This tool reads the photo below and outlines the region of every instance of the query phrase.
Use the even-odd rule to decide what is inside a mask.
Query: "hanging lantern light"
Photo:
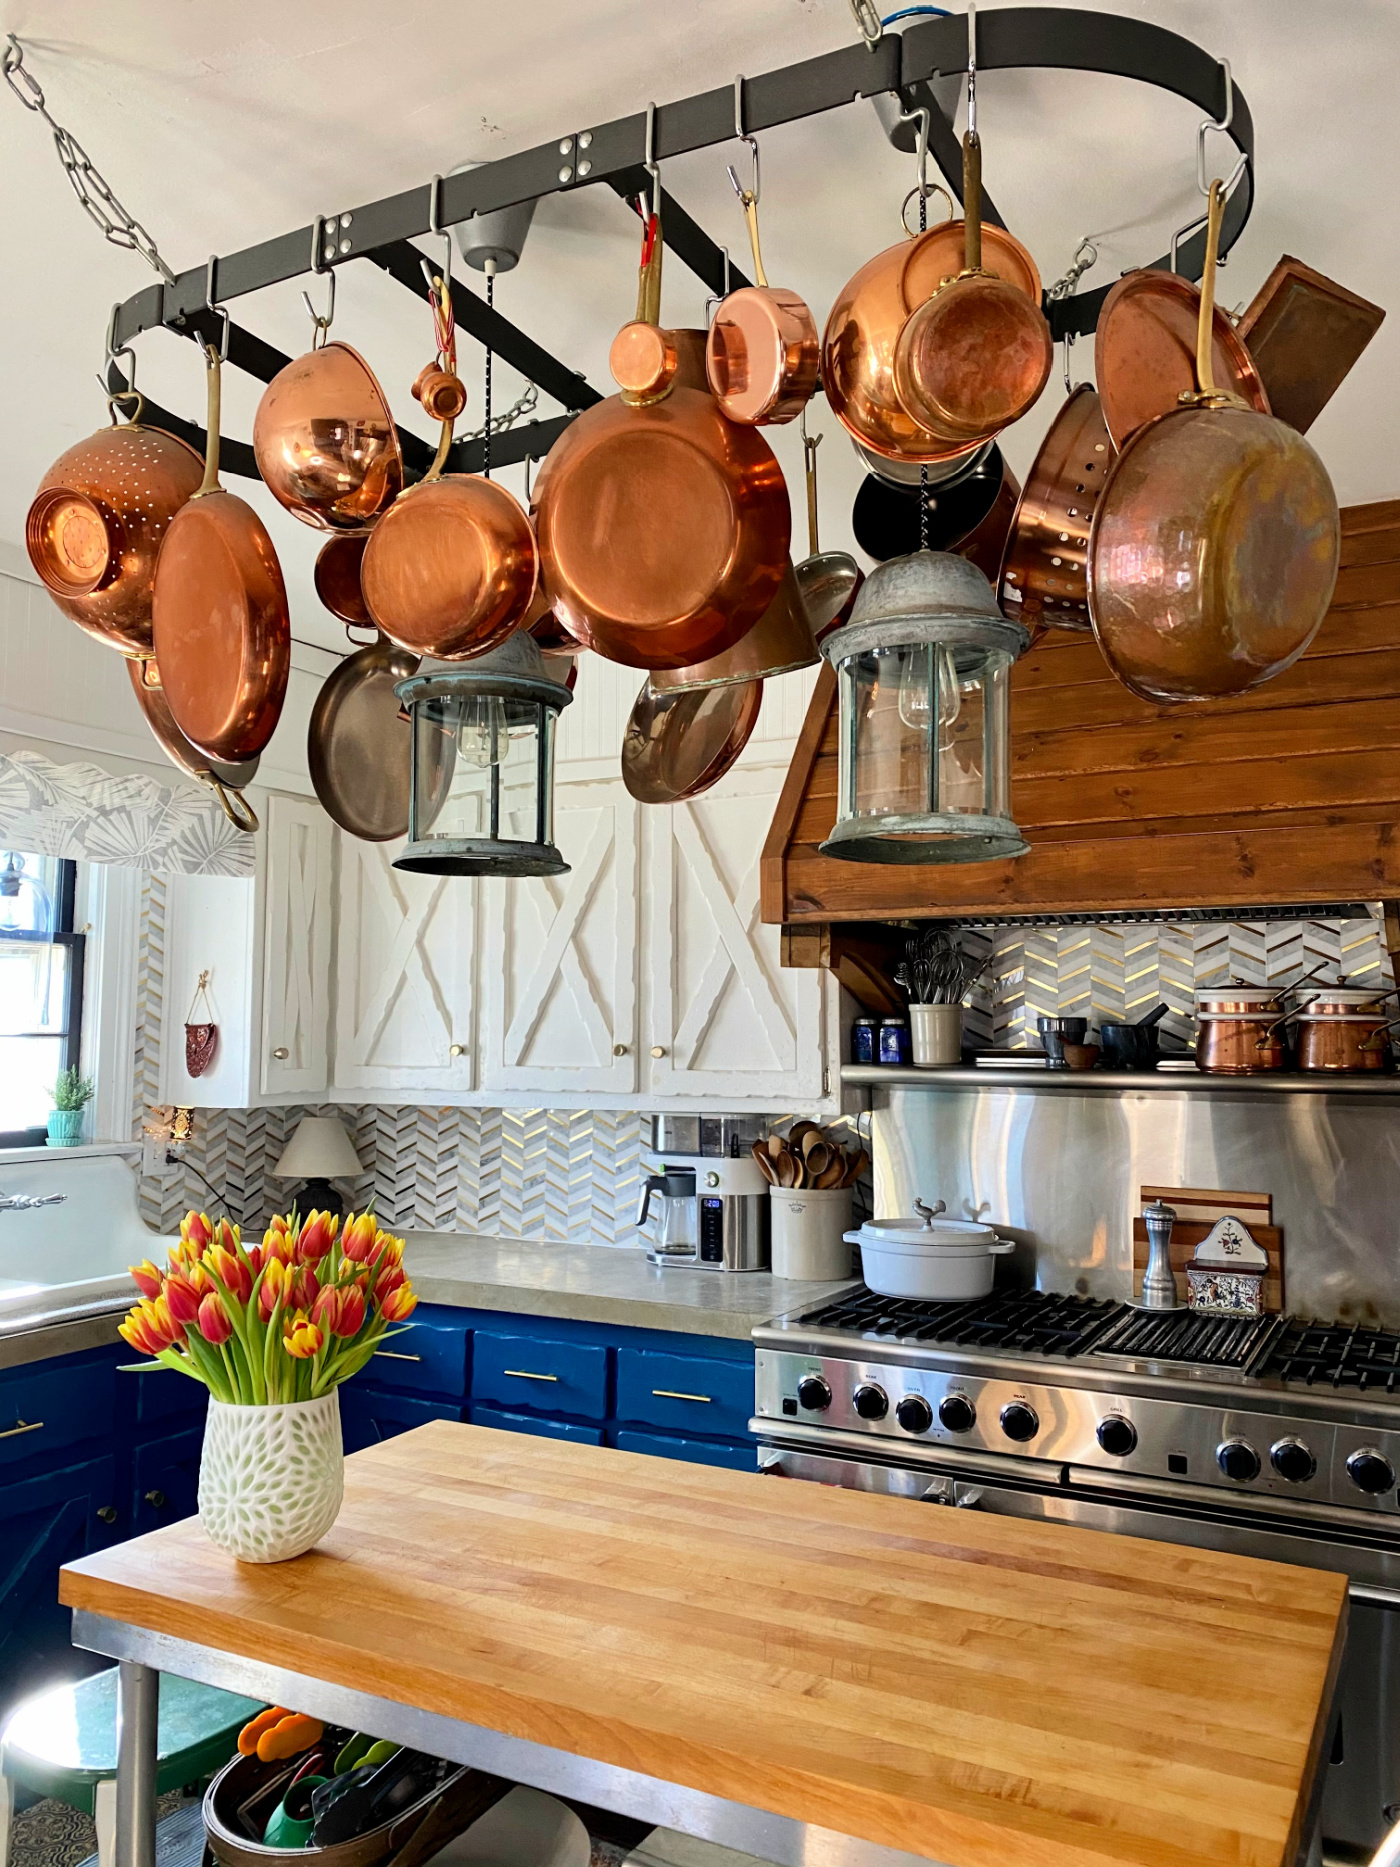
[[[821,853],[846,860],[917,864],[985,861],[1024,854],[1028,848],[1011,816],[1009,797],[1009,670],[1030,642],[1026,629],[1002,615],[985,574],[959,555],[922,551],[881,564],[864,583],[848,623],[822,640],[821,652],[837,672],[839,696],[838,819]]]
[[[395,691],[409,713],[412,731],[409,839],[393,865],[412,872],[466,876],[537,876],[567,873],[570,867],[553,844],[554,729],[559,712],[572,701],[570,690],[550,678],[538,646],[522,628],[495,649],[468,662],[423,664],[416,675],[398,684]]]

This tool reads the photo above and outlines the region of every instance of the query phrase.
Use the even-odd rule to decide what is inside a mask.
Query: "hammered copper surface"
[[[446,475],[408,489],[378,523],[365,549],[360,582],[371,617],[394,642],[418,655],[450,660],[468,659],[485,652],[507,637],[525,616],[536,590],[537,554],[528,516],[513,495],[498,483],[475,475]]]
[[[1043,312],[1023,292],[994,275],[976,274],[953,279],[908,316],[896,342],[894,360],[895,392],[903,408],[929,432],[964,445],[997,433],[1025,414],[1043,391],[1053,360],[1053,344]]]
[[[311,711],[307,744],[308,765],[315,794],[331,818],[350,835],[365,841],[385,841],[404,836],[408,831],[412,734],[411,724],[402,714],[394,685],[418,672],[419,657],[383,639],[346,657],[324,682]],[[424,748],[430,751],[440,740],[425,734]]]
[[[184,442],[159,429],[132,423],[102,429],[66,451],[45,474],[26,520],[26,545],[30,560],[61,611],[97,639],[129,656],[149,655],[152,646],[151,617],[152,590],[157,556],[169,523],[201,484],[202,462]]]
[[[820,363],[820,343],[812,314],[802,297],[788,290],[760,284],[733,292],[717,307],[707,342],[707,371],[709,386],[725,414],[733,421],[758,425],[775,425],[795,419],[816,389]]]
[[[660,694],[647,682],[641,689],[626,728],[622,750],[622,775],[629,794],[644,804],[672,804],[700,794],[718,782],[739,758],[758,721],[763,684],[756,682]]]
[[[329,342],[286,365],[266,388],[255,415],[253,443],[258,470],[278,501],[298,518],[317,528],[335,531],[361,531],[392,503],[404,484],[400,444],[389,406],[375,377],[360,355],[344,343]]]
[[[1143,268],[1125,275],[1111,290],[1101,310],[1095,337],[1095,373],[1105,422],[1114,445],[1121,450],[1142,425],[1176,407],[1180,396],[1197,388],[1195,365],[1200,292],[1192,282],[1173,273]],[[1212,357],[1215,387],[1237,395],[1263,414],[1270,413],[1267,395],[1247,349],[1224,313],[1214,306],[1212,320]]]
[[[814,665],[819,659],[812,626],[794,569],[790,564],[785,570],[776,595],[761,618],[738,642],[718,656],[688,668],[652,671],[649,684],[658,692],[671,692],[766,679]]]
[[[792,520],[782,471],[761,431],[728,421],[708,393],[675,385],[663,401],[633,407],[616,395],[582,412],[557,441],[540,470],[533,501],[544,583],[555,613],[575,637],[608,658],[636,668],[683,668],[722,653],[750,629],[771,603],[787,565]]]
[[[231,789],[243,789],[255,779],[259,763],[258,757],[233,764],[212,760],[189,741],[176,724],[161,682],[158,666],[154,658],[142,659],[130,657],[127,666],[131,685],[150,730],[171,762],[190,775],[205,782],[212,776]]]
[[[1089,534],[1094,511],[1115,456],[1095,388],[1083,383],[1073,391],[1050,428],[1032,466],[1013,521],[1001,568],[998,596],[1005,609],[1028,625],[1090,631],[1086,566]]]
[[[369,534],[337,534],[327,540],[318,553],[314,570],[314,585],[319,599],[329,612],[351,626],[374,627],[361,590],[361,565]]]

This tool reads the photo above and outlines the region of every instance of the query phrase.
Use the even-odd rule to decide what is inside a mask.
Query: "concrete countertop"
[[[451,1306],[560,1317],[746,1341],[754,1325],[777,1315],[810,1307],[855,1281],[805,1282],[780,1279],[766,1273],[725,1273],[650,1265],[641,1249],[504,1239],[470,1234],[407,1232],[405,1266],[422,1301]]]

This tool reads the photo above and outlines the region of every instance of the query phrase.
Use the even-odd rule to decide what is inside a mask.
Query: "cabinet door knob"
[[[613,1056],[619,1058],[628,1054],[629,1046],[622,1043],[618,1043],[613,1046]]]
[[[653,1045],[650,1053],[653,1058],[663,1058],[667,1053],[665,1047],[658,1045]]]
[[[98,1507],[96,1514],[103,1523],[110,1524],[116,1522],[118,1513],[115,1507],[109,1505]]]
[[[284,1046],[274,1047],[271,1054],[273,1058],[277,1060],[286,1060],[289,1056],[290,1052],[288,1047]]]
[[[163,1509],[167,1501],[165,1493],[158,1489],[153,1489],[145,1493],[145,1501],[152,1505],[155,1510]]]
[[[456,1058],[460,1057],[466,1054],[468,1048],[464,1045],[459,1043],[452,1043],[450,1047],[449,1053],[451,1057]]]

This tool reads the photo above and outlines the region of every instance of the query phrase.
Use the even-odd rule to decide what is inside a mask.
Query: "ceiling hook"
[[[873,52],[878,49],[883,37],[883,25],[877,8],[871,0],[849,0],[857,26],[868,49]]]
[[[729,167],[728,172],[737,196],[747,206],[750,202],[756,206],[760,199],[760,164],[759,149],[755,139],[746,128],[744,105],[744,77],[740,75],[734,79],[734,136],[748,147],[752,169],[751,185],[747,193],[741,188],[733,167]]]
[[[1217,61],[1225,76],[1225,110],[1221,119],[1204,118],[1197,129],[1196,176],[1198,193],[1209,199],[1211,179],[1206,173],[1206,138],[1212,130],[1227,134],[1232,127],[1234,110],[1234,88],[1230,63],[1226,58]],[[1248,153],[1242,151],[1224,187],[1226,197],[1231,193],[1249,161]],[[1220,263],[1225,260],[1222,253]]]
[[[229,347],[230,315],[226,308],[217,303],[217,272],[218,260],[216,255],[210,255],[207,262],[205,308],[213,315],[221,319],[221,330],[218,354],[220,363],[227,361]]]
[[[333,267],[322,265],[319,260],[321,232],[325,218],[319,215],[313,229],[312,252],[312,271],[317,274],[324,273],[328,279],[328,295],[325,313],[321,314],[316,311],[308,291],[302,290],[303,302],[313,325],[312,342],[313,351],[323,346],[334,318],[336,297],[336,273]]]
[[[451,233],[441,225],[441,201],[443,178],[440,174],[434,176],[429,186],[429,233],[433,236],[442,238],[444,242],[445,256],[442,267],[442,278],[444,286],[451,289],[453,247]]]
[[[661,208],[661,183],[655,148],[656,105],[649,101],[646,112],[644,165],[652,181],[652,198],[651,211],[659,223]]]
[[[967,11],[968,43],[967,85],[968,107],[968,133],[975,141],[978,135],[977,124],[977,95],[976,90],[977,68],[977,39],[976,8],[974,0],[969,0]]]
[[[911,111],[902,110],[899,119],[900,123],[913,123],[917,124],[916,141],[916,158],[918,178],[918,192],[921,199],[925,201],[934,189],[928,182],[928,158],[931,127],[931,112],[929,107],[920,105]]]

